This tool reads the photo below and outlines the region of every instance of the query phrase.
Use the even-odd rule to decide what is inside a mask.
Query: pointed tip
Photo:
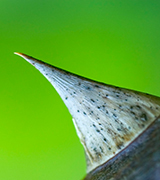
[[[25,54],[17,52],[14,52],[14,54],[18,55],[24,58],[31,58],[31,57]]]
[[[37,58],[34,58],[23,53],[15,52],[13,53],[15,54],[22,57],[23,58],[27,61],[34,66],[36,65],[34,64],[43,64],[45,63],[41,61],[36,59]]]

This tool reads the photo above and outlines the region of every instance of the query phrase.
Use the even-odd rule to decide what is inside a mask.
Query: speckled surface
[[[85,180],[139,180],[159,180],[160,178],[160,118],[158,118],[147,130],[134,141],[125,149],[122,151],[116,156],[110,160],[89,173],[84,179]]]
[[[89,172],[100,165],[112,158],[117,154],[124,149],[151,125],[160,114],[160,98],[142,93],[112,86],[90,80],[73,74],[63,70],[47,64],[43,62],[23,54],[17,53],[19,55],[23,57],[30,63],[34,66],[47,78],[57,91],[63,100],[72,116],[74,124],[81,142],[83,145],[85,150],[87,162],[87,171]]]

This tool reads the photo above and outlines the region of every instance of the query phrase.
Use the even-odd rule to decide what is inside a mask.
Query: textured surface
[[[21,58],[14,55],[13,51],[23,52],[43,60],[48,63],[86,77],[105,83],[149,93],[160,97],[160,1],[147,0],[120,0],[116,1],[110,0],[36,0],[0,0],[0,45],[1,49],[0,72],[0,80],[1,84],[0,93],[0,135],[1,139],[0,152],[0,180],[79,180],[86,175],[86,165],[83,147],[78,138],[70,114],[59,96],[54,89],[42,75],[29,64]],[[61,163],[65,168],[62,169]]]
[[[159,118],[140,136],[131,144],[124,150],[121,152],[115,157],[106,163],[89,173],[84,180],[120,180],[118,179],[125,180],[159,180],[160,178],[160,118]]]
[[[150,124],[154,122],[156,118],[160,115],[160,99],[156,97],[142,93],[137,92],[100,83],[81,77],[60,69],[50,65],[26,55],[20,53],[16,53],[23,57],[30,63],[36,67],[50,82],[55,88],[60,95],[70,112],[73,118],[74,123],[79,137],[84,147],[86,155],[88,172],[107,161],[118,153],[125,148],[130,143],[142,133]]]

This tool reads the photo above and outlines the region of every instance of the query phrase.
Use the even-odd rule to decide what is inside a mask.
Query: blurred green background
[[[64,69],[89,78],[99,81],[160,96],[160,1],[152,0],[125,0],[121,1],[109,0],[48,0],[44,1],[40,0],[28,0],[24,1],[20,0],[0,0],[0,79],[1,83],[0,92],[0,180],[79,180],[84,177],[86,168],[83,148],[77,136],[69,113],[59,96],[46,79],[33,67],[23,59],[13,54],[15,51],[27,54]]]

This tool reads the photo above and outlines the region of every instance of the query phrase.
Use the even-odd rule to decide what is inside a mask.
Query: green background
[[[0,109],[0,179],[5,180],[79,180],[84,177],[86,168],[83,148],[76,134],[72,121],[71,116],[59,96],[54,89],[44,77],[33,67],[23,59],[13,54],[15,51],[27,54],[64,69],[89,78],[110,84],[149,93],[155,95],[160,96],[160,1],[154,0],[134,0],[130,1],[126,0],[86,0],[28,0],[24,1],[20,0],[1,0],[0,3]]]

